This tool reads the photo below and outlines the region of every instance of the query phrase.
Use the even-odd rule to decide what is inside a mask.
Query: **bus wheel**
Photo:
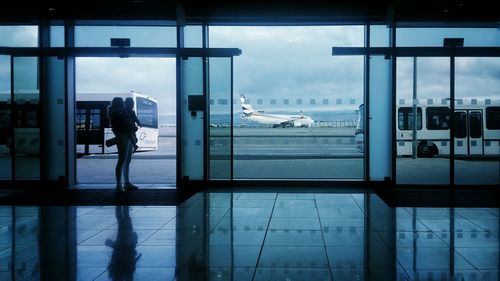
[[[433,155],[433,148],[432,146],[428,146],[426,143],[422,142],[421,142],[418,147],[418,156],[421,157],[432,157]]]

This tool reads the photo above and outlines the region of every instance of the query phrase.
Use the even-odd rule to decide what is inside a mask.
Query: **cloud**
[[[36,47],[38,44],[38,30],[37,26],[33,25],[34,26],[0,26],[0,46],[5,47]]]
[[[358,26],[352,27],[327,26],[285,27],[267,26],[265,27],[211,27],[210,32],[210,41],[212,47],[236,47],[242,49],[242,55],[235,58],[234,67],[234,86],[235,94],[244,93],[250,100],[263,99],[263,106],[270,104],[269,99],[279,100],[288,99],[294,104],[297,98],[308,99],[312,98],[320,100],[330,99],[329,105],[339,98],[345,100],[355,98],[360,102],[363,94],[363,56],[333,57],[331,51],[333,46],[363,46],[363,28]]]
[[[76,89],[77,93],[115,93],[137,91],[155,98],[159,101],[160,114],[168,112],[175,112],[176,104],[176,84],[175,59],[169,58],[77,58],[76,63]]]
[[[361,101],[363,93],[364,64],[362,56],[331,56],[331,48],[335,46],[363,46],[364,34],[364,27],[360,26],[211,26],[210,30],[210,47],[233,47],[242,49],[242,55],[234,58],[234,93],[235,97],[244,92],[252,102],[262,98],[262,108],[285,107],[284,100],[289,100],[288,108],[298,107],[297,100],[303,100],[302,106],[310,106],[309,101],[312,97],[322,105],[324,99],[329,99],[328,106],[337,106],[337,100],[342,99],[342,105],[354,98],[357,104]],[[161,112],[175,112],[175,59],[141,58],[77,58],[77,92],[127,92],[134,89],[159,99]],[[500,58],[456,58],[456,97],[489,98],[500,99]],[[449,58],[418,58],[418,93],[420,98],[443,98],[449,96]],[[1,26],[0,31],[0,46],[37,46],[37,26]],[[412,58],[398,58],[397,75],[397,95],[404,98],[411,97],[413,84],[413,69]],[[0,92],[9,92],[10,71],[9,56],[0,56]],[[443,30],[430,30],[434,37],[424,42],[442,42]],[[473,29],[475,38],[485,38],[490,41],[495,37],[482,36],[482,30]],[[457,36],[463,32],[454,30]],[[272,106],[270,100],[275,100],[276,104]],[[465,42],[471,42],[468,37]]]
[[[459,57],[455,59],[455,94],[456,98],[469,99],[473,98],[482,99],[486,98],[495,99],[500,99],[500,58],[463,57]],[[419,99],[436,98],[448,98],[450,94],[450,58],[444,57],[419,57],[417,60],[417,95]],[[397,98],[411,99],[413,92],[413,58],[398,58],[397,69]]]

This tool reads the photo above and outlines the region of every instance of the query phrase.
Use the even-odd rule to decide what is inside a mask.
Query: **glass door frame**
[[[368,58],[372,55],[376,55],[383,56],[391,59],[392,67],[391,74],[392,116],[392,175],[390,181],[391,187],[415,187],[412,185],[397,185],[396,182],[396,127],[395,123],[396,93],[396,59],[399,57],[450,57],[450,100],[455,101],[455,57],[500,57],[500,47],[451,47],[447,46],[439,47],[395,47],[397,26],[393,25],[389,28],[390,36],[390,47],[370,47],[368,41],[365,47],[332,47],[332,56],[363,55],[366,57],[366,62],[365,67],[370,64]],[[368,183],[370,176],[369,163],[369,144],[368,140],[369,124],[369,104],[370,94],[365,85],[365,103],[368,105],[365,108],[365,155],[366,159],[365,163],[365,179]],[[455,160],[454,145],[450,145],[450,180],[449,185],[452,190],[456,187],[455,180]],[[454,144],[454,114],[451,114],[450,138],[449,143]],[[367,85],[370,78],[370,73],[365,68],[365,82]],[[455,112],[455,102],[450,102],[450,112]],[[367,36],[369,39],[371,29],[367,28]],[[430,188],[436,187],[443,188],[439,185],[429,185]]]
[[[175,58],[179,60],[183,57],[200,57],[204,58],[213,57],[230,57],[241,54],[241,50],[236,48],[165,48],[149,47],[145,48],[139,47],[124,48],[100,47],[24,47],[20,48],[16,47],[0,47],[0,55],[6,55],[12,57],[37,57],[41,59],[45,57],[57,57],[66,59],[66,74],[67,78],[65,87],[67,88],[66,95],[66,99],[68,99],[68,105],[67,109],[71,108],[71,102],[75,101],[74,61],[76,57],[154,57],[160,57]],[[68,187],[71,188],[76,182],[76,150],[71,148],[67,150],[72,151],[74,155],[70,155],[72,152],[67,152],[66,158],[67,162],[66,176],[69,180]],[[74,122],[68,122],[66,129],[66,138],[68,147],[74,147],[76,143],[75,137],[71,137],[74,130]],[[176,142],[178,148],[181,144],[179,131],[180,132],[182,124],[177,123],[177,138]],[[177,109],[180,109],[180,102],[179,93],[177,90]],[[43,151],[40,151],[42,164],[47,155],[43,155]],[[6,187],[13,180],[1,180],[0,184],[7,182]],[[74,110],[66,112],[68,117],[75,114]],[[43,68],[38,75],[43,78]],[[179,187],[180,179],[177,175],[177,184]],[[42,172],[39,177],[43,180],[44,176]],[[177,157],[177,166],[179,166],[179,157]],[[72,32],[68,29],[67,34]],[[11,81],[13,74],[11,72]],[[75,121],[74,117],[70,119]]]

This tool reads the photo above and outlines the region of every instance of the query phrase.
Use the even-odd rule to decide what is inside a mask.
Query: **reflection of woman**
[[[113,249],[113,250],[108,270],[110,279],[115,280],[134,280],[133,275],[135,271],[137,262],[141,255],[142,254],[137,255],[136,247],[138,240],[137,234],[133,230],[132,222],[129,213],[129,206],[116,206],[115,213],[118,224],[118,229],[115,242],[109,239],[104,243]]]
[[[112,130],[117,141],[118,159],[115,170],[116,184],[116,190],[120,192],[127,190],[137,189],[137,186],[130,183],[129,176],[129,168],[133,152],[133,145],[130,135],[130,130],[126,118],[124,100],[120,97],[114,97],[108,112],[111,123]],[[125,183],[123,187],[121,183],[122,173]]]

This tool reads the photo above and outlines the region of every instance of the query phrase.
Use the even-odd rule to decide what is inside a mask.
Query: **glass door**
[[[479,110],[456,110],[454,114],[455,114],[455,132],[454,136],[455,150],[455,155],[483,155],[483,143],[482,120],[482,112]]]
[[[194,180],[204,180],[204,134],[203,123],[205,107],[204,98],[204,84],[203,69],[204,65],[202,57],[185,57],[180,59],[181,85],[180,84],[181,98],[181,149],[180,158],[181,180],[185,181]]]
[[[209,110],[208,120],[209,156],[209,179],[214,180],[232,180],[232,164],[233,144],[232,140],[233,122],[232,114],[233,110],[232,91],[232,65],[233,61],[232,57],[209,58],[209,102],[208,106]]]
[[[450,180],[450,128],[451,124],[450,105],[450,59],[446,57],[397,57],[395,122],[396,128],[396,184],[448,184]]]
[[[12,177],[15,180],[36,180],[40,179],[40,130],[41,117],[40,96],[39,69],[39,57],[11,57],[12,85],[12,101],[11,105],[12,115],[12,138],[10,138],[9,147],[11,153],[13,166]]]
[[[11,86],[11,68],[10,63],[11,59],[10,56],[0,56],[0,168],[0,180],[12,180],[12,159],[11,155],[12,133],[12,127],[13,118],[12,120]]]
[[[181,58],[181,144],[181,175],[180,180],[228,180],[232,179],[232,66],[232,57],[193,57]]]

